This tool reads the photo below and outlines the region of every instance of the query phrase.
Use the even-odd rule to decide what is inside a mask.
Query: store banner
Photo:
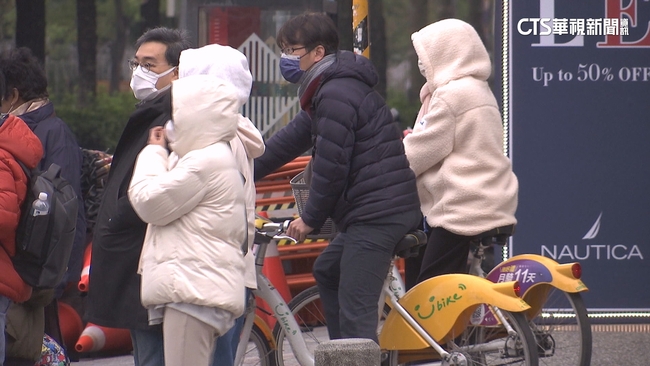
[[[650,310],[650,291],[645,290],[650,274],[650,2],[646,0],[519,0],[508,2],[509,9],[499,16],[509,21],[509,41],[505,56],[509,66],[505,73],[509,78],[506,118],[510,124],[510,155],[520,184],[517,231],[513,238],[513,254],[532,253],[544,255],[562,263],[579,261],[583,268],[583,279],[590,291],[583,295],[588,309],[607,311]],[[501,39],[501,26],[497,23],[495,39]],[[502,62],[497,48],[497,66]],[[503,4],[496,3],[497,14]]]

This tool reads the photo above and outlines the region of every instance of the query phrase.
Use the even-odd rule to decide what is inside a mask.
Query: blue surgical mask
[[[300,69],[300,57],[291,55],[282,54],[279,65],[281,73],[284,78],[291,83],[299,83],[305,71]]]

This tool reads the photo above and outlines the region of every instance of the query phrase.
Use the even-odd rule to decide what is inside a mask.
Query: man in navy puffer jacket
[[[410,170],[401,139],[401,135],[384,100],[373,88],[379,78],[371,62],[364,57],[347,51],[339,51],[336,27],[325,14],[307,13],[290,19],[278,32],[277,43],[283,52],[281,69],[286,79],[306,69],[300,79],[299,94],[302,111],[284,128],[268,140],[265,155],[255,160],[255,179],[261,178],[313,147],[310,195],[301,218],[292,221],[287,234],[301,241],[330,216],[340,232],[317,259],[313,270],[324,307],[331,338],[368,338],[377,341],[377,304],[395,246],[407,232],[417,227],[421,219],[414,173]]]

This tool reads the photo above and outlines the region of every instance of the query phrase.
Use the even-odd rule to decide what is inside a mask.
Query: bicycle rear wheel
[[[447,343],[447,351],[460,353],[468,360],[467,364],[475,366],[504,365],[536,366],[539,364],[535,338],[523,313],[513,313],[500,310],[508,323],[517,335],[509,335],[503,326],[467,326],[462,335]]]
[[[275,361],[274,352],[270,344],[263,331],[255,324],[254,324],[250,334],[249,341],[247,345],[243,359],[239,366],[275,366]]]
[[[306,342],[308,350],[313,355],[319,344],[329,340],[325,317],[320,300],[320,295],[317,287],[313,286],[301,292],[289,302],[288,306],[296,319],[301,330],[302,335]],[[275,366],[300,366],[292,352],[292,350],[283,327],[277,322],[273,331],[273,336],[276,342],[275,361]]]
[[[530,324],[537,341],[540,358],[540,365],[547,366],[586,366],[590,365],[592,349],[592,333],[587,311],[580,293],[567,293],[551,286],[547,286],[545,293],[545,300],[540,313],[530,320]]]

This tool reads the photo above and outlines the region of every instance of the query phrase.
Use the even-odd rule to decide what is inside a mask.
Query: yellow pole
[[[355,53],[360,54],[368,58],[370,57],[369,27],[368,20],[368,0],[353,0],[352,10],[353,14],[353,20],[352,24],[353,34],[353,48]]]

